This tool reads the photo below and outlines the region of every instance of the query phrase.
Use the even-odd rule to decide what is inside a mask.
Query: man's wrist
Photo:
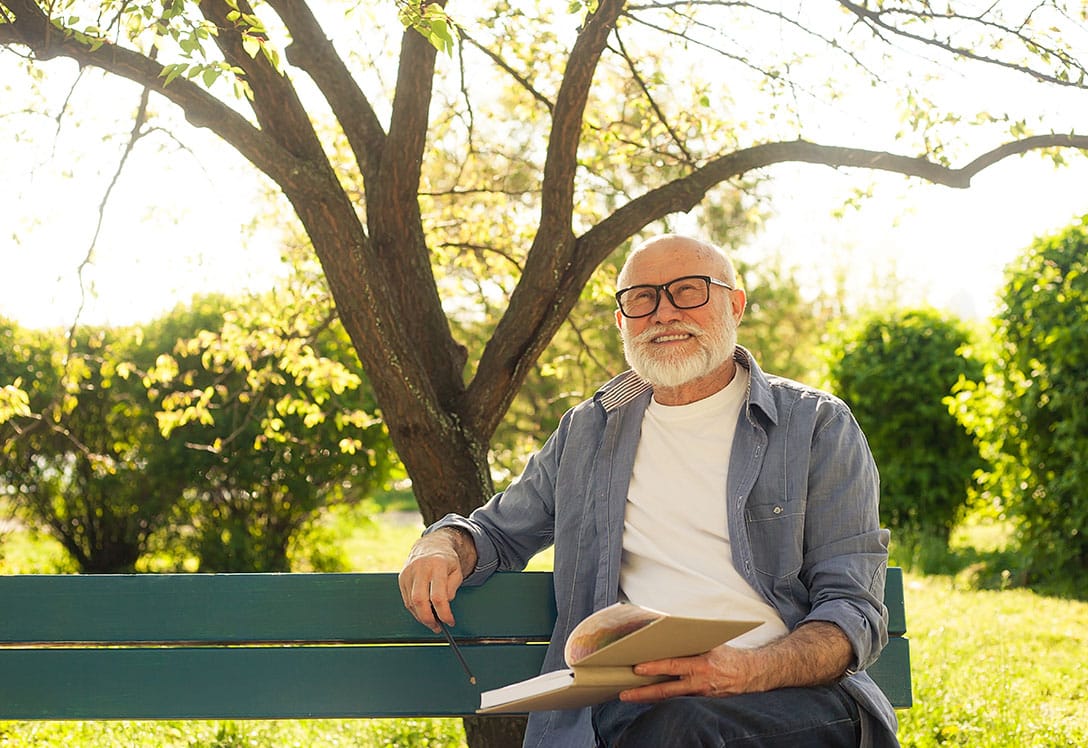
[[[446,526],[437,531],[447,536],[459,561],[463,578],[468,578],[475,570],[478,555],[473,537],[466,529],[455,526]]]

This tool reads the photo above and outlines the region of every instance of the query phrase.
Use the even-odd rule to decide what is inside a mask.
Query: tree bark
[[[520,748],[523,739],[526,721],[525,717],[496,716],[466,717],[464,721],[467,743],[474,748]]]

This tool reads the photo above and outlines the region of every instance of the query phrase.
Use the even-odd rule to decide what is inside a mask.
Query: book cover
[[[640,662],[701,654],[760,625],[760,621],[707,619],[675,616],[629,603],[617,603],[592,614],[574,628],[565,646],[564,657],[568,667],[500,688],[482,692],[479,713],[501,713],[573,708],[596,704],[610,699],[626,688],[668,680],[670,676],[638,676],[632,667]]]

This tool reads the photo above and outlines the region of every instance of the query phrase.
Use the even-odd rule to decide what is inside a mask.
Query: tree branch
[[[509,306],[482,354],[476,374],[466,391],[464,419],[474,433],[491,435],[517,390],[511,384],[523,381],[533,363],[558,329],[570,308],[558,313],[557,300],[578,295],[569,284],[572,279],[569,269],[575,245],[572,227],[574,183],[585,108],[598,62],[618,18],[623,12],[624,0],[600,0],[595,12],[588,16],[570,54],[555,104],[543,171],[541,215],[536,236],[528,254],[523,275],[510,299]]]
[[[289,61],[308,74],[324,95],[338,120],[352,149],[366,183],[374,166],[375,156],[384,146],[386,135],[373,108],[318,23],[307,4],[293,0],[268,0],[271,6],[287,26],[293,39],[286,51]]]
[[[884,10],[874,10],[847,0],[839,0],[839,4],[870,28],[882,30],[899,37],[937,48],[961,57],[1001,67],[1031,76],[1037,80],[1058,85],[1082,89],[1086,87],[1085,79],[1088,74],[1088,69],[1064,50],[1040,45],[1038,41],[1025,36],[1022,31],[984,19],[985,13],[971,18],[955,14],[938,14],[934,12],[921,13],[907,9],[895,8]],[[1057,58],[1067,67],[1079,73],[1077,78],[1046,73],[1028,66],[981,54],[963,46],[910,32],[888,23],[885,19],[889,14],[908,16],[915,19],[930,20],[951,20],[976,23],[992,31],[1010,35],[1029,48],[1036,48],[1041,55]]]
[[[388,190],[391,185],[395,203],[409,201],[415,205],[429,121],[429,112],[437,51],[416,29],[408,28],[403,32],[397,80],[390,121],[387,148],[382,158],[381,169]]]
[[[658,120],[665,129],[676,148],[681,152],[684,163],[690,166],[694,166],[696,160],[687,149],[684,143],[672,126],[658,104],[648,85],[640,73],[634,60],[630,57],[618,31],[616,37],[618,49],[614,52],[623,59],[629,70],[633,79],[638,86]]]
[[[598,63],[607,41],[624,6],[624,0],[601,0],[595,12],[588,17],[570,53],[555,104],[543,172],[543,194],[539,236],[557,237],[570,235],[578,147],[580,143],[585,107]],[[564,253],[556,253],[560,262],[565,262]]]
[[[65,57],[84,65],[93,66],[134,82],[160,94],[181,108],[187,120],[195,126],[209,129],[227,142],[259,169],[281,184],[300,168],[298,159],[241,115],[192,82],[179,76],[166,85],[162,65],[143,54],[106,42],[95,50],[73,38],[67,38],[53,26],[46,14],[31,0],[5,0],[3,6],[15,20],[0,25],[0,44],[18,44],[29,48],[36,59],[43,60]]]
[[[555,104],[535,88],[527,77],[517,71],[499,55],[476,40],[465,32],[461,30],[461,38],[467,41],[489,58],[501,69],[513,78],[531,97],[542,105],[550,114],[554,114]]]
[[[251,56],[244,48],[244,24],[229,20],[228,16],[234,8],[223,0],[201,0],[199,7],[203,16],[217,27],[218,32],[214,37],[215,43],[223,55],[227,63],[244,71],[246,80],[253,93],[252,107],[262,131],[268,133],[280,147],[292,154],[297,165],[306,165],[308,169],[318,169],[330,176],[332,171],[309,117],[289,79],[261,53]],[[252,14],[254,10],[243,0],[238,0],[237,7],[245,14]],[[292,181],[280,182],[286,188]]]
[[[450,411],[464,391],[463,371],[468,351],[455,341],[443,309],[422,224],[418,194],[427,139],[437,50],[415,28],[407,28],[402,35],[398,73],[387,139],[375,173],[381,188],[367,193],[367,216],[370,248],[376,268],[374,284],[387,299],[373,312],[384,317],[378,322],[398,331],[396,339],[405,343],[404,355],[413,359],[416,372],[435,398],[428,406],[436,404]],[[412,380],[412,388],[422,393],[423,385]]]
[[[687,176],[650,191],[624,205],[579,238],[578,266],[586,277],[614,248],[647,225],[672,213],[690,211],[712,187],[756,169],[787,162],[819,164],[837,168],[850,167],[890,172],[920,178],[932,183],[962,189],[969,187],[973,177],[982,170],[1010,156],[1048,148],[1072,148],[1088,151],[1088,135],[1054,134],[1034,136],[1006,143],[979,156],[961,168],[948,167],[924,158],[902,156],[886,152],[819,144],[801,140],[763,144],[731,153],[714,160]]]
[[[106,207],[122,173],[130,155],[139,139],[143,136],[142,129],[146,122],[150,91],[145,87],[142,91],[131,131],[120,159],[98,205],[97,218],[94,231],[83,259],[77,267],[77,276],[79,280],[80,301],[69,330],[69,346],[66,360],[74,350],[76,342],[76,330],[87,301],[87,289],[85,285],[84,272],[93,260],[95,250],[104,223]]]

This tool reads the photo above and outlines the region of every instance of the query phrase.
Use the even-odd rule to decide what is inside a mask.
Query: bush
[[[0,319],[0,387],[19,388],[27,397],[0,417],[0,487],[22,520],[48,532],[64,547],[82,572],[131,572],[150,535],[165,526],[186,478],[185,471],[151,463],[162,446],[154,414],[132,363],[145,349],[139,329],[78,327],[68,332],[29,330]]]
[[[989,378],[990,395],[998,404],[987,412],[984,398],[975,393],[975,426],[995,451],[995,466],[988,485],[1018,524],[1018,539],[1030,572],[1035,579],[1059,581],[1081,575],[1088,567],[1088,460],[1088,379],[1084,376],[1088,368],[1088,215],[1063,233],[1038,240],[1007,268],[1002,307],[996,322],[995,342],[998,356]]]
[[[833,390],[848,402],[869,441],[881,475],[881,522],[895,530],[898,541],[921,547],[929,536],[947,546],[948,537],[966,503],[969,484],[982,463],[974,440],[949,412],[945,400],[961,377],[978,379],[982,374],[982,364],[960,352],[970,337],[963,324],[929,309],[881,311],[865,317],[833,347],[830,369]]]

